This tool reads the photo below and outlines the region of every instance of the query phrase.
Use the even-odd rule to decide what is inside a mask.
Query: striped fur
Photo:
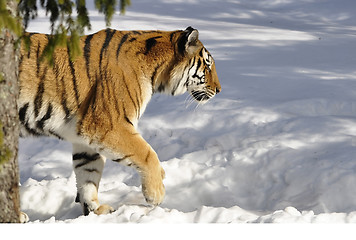
[[[48,42],[48,34],[28,33],[31,40],[31,46],[29,51],[22,45],[19,76],[20,81],[19,114],[22,136],[52,136],[71,142],[73,146],[73,167],[76,175],[78,192],[76,200],[82,204],[84,215],[92,211],[98,214],[107,213],[113,210],[109,205],[99,205],[97,193],[102,172],[106,158],[135,167],[141,175],[143,193],[148,203],[156,205],[162,202],[165,192],[163,183],[164,173],[155,152],[136,130],[138,120],[143,113],[153,93],[160,92],[177,95],[188,91],[197,102],[205,103],[221,90],[213,59],[198,38],[198,31],[190,27],[183,31],[120,31],[107,29],[81,38],[80,43],[83,54],[71,62],[67,48],[57,48],[53,56],[54,64],[50,66],[44,61],[40,61],[41,55]]]

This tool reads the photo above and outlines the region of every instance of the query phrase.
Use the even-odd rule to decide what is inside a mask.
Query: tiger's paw
[[[19,216],[20,223],[25,223],[29,222],[29,218],[27,214],[23,212],[20,212],[20,218]]]
[[[94,212],[97,215],[109,214],[115,211],[114,210],[111,206],[110,206],[106,204],[99,205],[96,201],[95,204],[90,204],[84,203],[83,206],[83,212],[85,216],[89,215],[90,212]]]
[[[160,169],[156,174],[152,174],[152,173],[142,178],[142,191],[147,203],[154,205],[159,205],[163,201],[165,194],[165,188],[162,181],[165,176],[165,172],[164,172],[163,168],[160,167]]]
[[[114,212],[114,209],[110,206],[106,204],[100,204],[97,197],[97,192],[89,192],[91,191],[84,192],[82,187],[81,192],[82,193],[78,192],[75,201],[81,204],[83,211],[83,213],[86,217],[91,212],[93,212],[98,215],[107,214]]]
[[[115,211],[112,207],[106,204],[103,204],[98,207],[100,208],[97,208],[94,212],[95,214],[100,215],[105,214],[109,214]]]

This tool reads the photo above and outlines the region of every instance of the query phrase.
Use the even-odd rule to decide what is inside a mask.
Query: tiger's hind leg
[[[80,202],[82,206],[84,215],[88,215],[92,211],[98,215],[110,213],[114,211],[113,208],[106,204],[100,205],[98,198],[98,189],[104,166],[106,158],[85,145],[73,144],[73,166],[76,177],[77,189],[77,193],[76,202]]]

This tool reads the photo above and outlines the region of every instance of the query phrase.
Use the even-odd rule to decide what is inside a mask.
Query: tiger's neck
[[[179,95],[184,93],[188,90],[185,85],[188,77],[188,69],[184,63],[179,63],[181,64],[176,65],[177,59],[172,58],[168,61],[165,61],[158,65],[155,71],[154,78],[152,78],[152,83],[153,93],[159,92],[171,95]]]

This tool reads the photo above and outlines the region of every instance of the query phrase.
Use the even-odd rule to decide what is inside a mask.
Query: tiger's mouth
[[[194,99],[200,103],[205,103],[209,100],[215,96],[215,92],[211,91],[213,90],[206,89],[208,90],[201,90],[199,91],[195,90],[191,91],[191,95],[192,95]]]

